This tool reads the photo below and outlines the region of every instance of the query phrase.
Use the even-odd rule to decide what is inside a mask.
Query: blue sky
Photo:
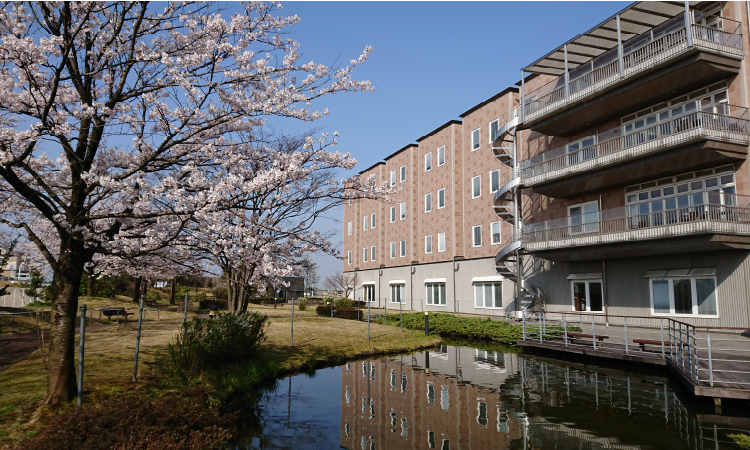
[[[292,37],[301,43],[302,60],[330,64],[337,56],[344,62],[357,57],[367,44],[375,48],[368,61],[354,72],[358,79],[370,79],[377,89],[371,94],[339,94],[321,100],[315,108],[328,107],[331,114],[317,123],[328,131],[338,130],[341,134],[339,151],[351,153],[358,161],[355,174],[427,133],[520,80],[520,69],[576,35],[586,31],[627,6],[626,2],[285,2],[283,14],[300,16],[301,22],[291,28]],[[326,276],[343,269],[341,261],[325,256],[316,256],[322,281]],[[320,226],[338,230],[335,243],[343,242],[342,223],[328,222]],[[283,123],[286,132],[305,130],[305,124]],[[333,214],[340,222],[343,212],[338,211]]]

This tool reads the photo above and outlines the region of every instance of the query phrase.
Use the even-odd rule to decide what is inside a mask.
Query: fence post
[[[539,341],[542,342],[543,342],[542,325],[542,319],[540,314],[538,314],[538,323]]]
[[[79,371],[78,386],[77,407],[80,408],[82,404],[83,383],[84,365],[84,353],[85,331],[86,305],[83,305],[81,309],[80,337],[79,348]]]
[[[371,313],[371,303],[368,298],[367,300],[366,298],[368,309],[368,341],[370,341],[370,331]]]
[[[661,342],[661,346],[662,358],[665,359],[664,337],[663,322],[663,318],[660,318],[660,324]]]
[[[708,347],[708,384],[712,387],[714,387],[714,370],[713,365],[711,359],[711,333],[706,330],[706,347]]]
[[[186,291],[185,295],[184,304],[184,324],[187,320],[187,306],[188,298],[188,294]]]
[[[624,332],[625,348],[625,352],[627,355],[629,350],[628,345],[627,324],[627,318],[625,315],[624,320]]]
[[[384,320],[384,324],[387,325],[387,306],[384,300],[384,314],[385,318]]]
[[[403,331],[403,325],[402,308],[402,299],[399,299],[400,311],[400,330]]]
[[[139,316],[137,333],[137,337],[135,355],[134,361],[133,382],[137,381],[138,356],[141,333],[142,321],[142,316],[144,301],[144,297],[145,296],[141,295],[139,310]]]
[[[294,299],[292,296],[292,300],[291,319],[291,325],[290,342],[290,346],[293,346],[293,334],[294,314]]]
[[[562,320],[564,336],[564,340],[565,346],[568,346],[567,329],[566,319],[565,312],[562,312]]]
[[[595,320],[594,315],[591,316],[592,328],[592,335],[593,347],[596,351],[597,346],[596,343],[595,324]]]
[[[692,327],[693,335],[693,348],[692,367],[692,371],[696,384],[699,382],[698,371],[698,367],[697,346],[696,331],[695,326]]]
[[[522,320],[522,327],[523,339],[525,342],[526,338],[526,316],[524,312],[522,310],[522,316],[521,314]]]

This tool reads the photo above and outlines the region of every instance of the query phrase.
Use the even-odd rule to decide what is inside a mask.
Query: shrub
[[[342,297],[340,298],[336,298],[334,301],[334,306],[337,308],[350,308],[355,306],[355,305],[354,301],[348,298]]]
[[[750,435],[742,434],[728,434],[727,436],[733,440],[738,447],[742,449],[746,449],[750,450]]]
[[[277,305],[282,305],[283,303],[283,299],[272,297],[251,297],[249,300],[250,303],[255,304],[272,304],[277,303]]]
[[[239,362],[249,359],[257,348],[266,338],[268,315],[256,312],[244,312],[236,315],[228,314],[220,314],[216,319],[196,318],[183,324],[183,332],[177,337],[176,342],[169,345],[169,351],[176,369],[186,373],[202,372],[207,366],[219,366],[231,362]]]
[[[150,301],[157,301],[161,300],[161,297],[159,292],[153,289],[150,289],[146,295],[146,299]]]
[[[148,448],[171,449],[225,449],[228,441],[233,436],[235,418],[234,414],[220,415],[216,407],[210,406],[207,395],[193,388],[189,388],[158,398],[151,398],[140,389],[126,394],[119,394],[92,404],[84,404],[80,410],[65,410],[45,422],[38,434],[18,444],[16,448],[31,449],[86,449],[90,450],[107,449],[143,449]]]
[[[298,305],[300,311],[306,311],[307,309],[307,301],[305,298],[301,298],[301,297],[297,299]]]

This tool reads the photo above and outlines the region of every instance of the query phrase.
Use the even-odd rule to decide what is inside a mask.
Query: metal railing
[[[622,57],[622,70],[618,58],[591,71],[568,81],[568,91],[566,96],[565,75],[524,95],[524,122],[530,122],[546,115],[568,104],[579,101],[620,81],[645,71],[694,48],[738,58],[743,58],[744,52],[740,23],[729,19],[714,17],[715,22],[720,29],[709,27],[695,23],[695,10],[690,13],[692,47],[688,46],[686,27],[675,30],[631,51],[626,51]],[[634,37],[629,42],[651,36],[650,32]],[[596,66],[597,58],[586,64],[592,64],[592,68]],[[623,47],[627,48],[627,41]],[[703,16],[709,18],[714,16]]]
[[[668,147],[698,138],[708,138],[744,144],[750,143],[750,122],[747,108],[724,105],[716,105],[721,109],[721,113],[698,111],[697,100],[673,106],[691,108],[695,112],[626,134],[621,126],[595,135],[596,144],[590,147],[567,153],[567,144],[544,152],[521,163],[521,176],[525,185],[530,186],[568,175],[610,165],[629,158],[659,151]]]
[[[535,311],[535,319],[522,318],[522,340],[527,341],[537,341],[543,345],[592,348],[604,354],[620,355],[624,354],[641,356],[646,362],[650,359],[656,363],[660,360],[671,362],[675,368],[696,385],[745,390],[750,389],[750,341],[738,334],[750,332],[750,329],[725,327],[700,327],[669,317],[607,315],[595,312]]]
[[[555,248],[670,237],[706,233],[724,233],[750,235],[750,209],[747,197],[720,193],[711,191],[702,191],[679,196],[676,203],[689,202],[693,205],[664,211],[641,214],[634,214],[629,206],[604,210],[594,213],[560,218],[527,224],[523,232],[524,246],[531,251]]]

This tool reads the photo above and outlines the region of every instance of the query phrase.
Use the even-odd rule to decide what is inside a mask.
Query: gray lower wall
[[[462,260],[454,262],[458,268],[454,273],[452,261],[440,263],[357,271],[360,284],[375,283],[375,294],[378,299],[373,306],[399,310],[399,303],[391,303],[390,280],[405,280],[406,302],[402,305],[403,310],[444,312],[504,316],[511,306],[515,285],[512,281],[500,279],[503,287],[503,309],[475,307],[472,279],[480,277],[498,277],[494,265],[494,258]],[[426,296],[425,279],[446,278],[446,306],[426,305]],[[358,285],[355,295],[356,300],[362,300],[364,287]]]
[[[678,320],[700,326],[735,327],[750,328],[750,293],[748,289],[748,282],[750,275],[750,252],[742,250],[723,251],[616,259],[603,261],[565,262],[554,262],[525,255],[524,268],[527,277],[544,289],[547,311],[574,311],[571,289],[571,281],[567,279],[569,274],[599,272],[604,273],[606,314],[611,315],[658,317],[652,315],[649,281],[645,276],[648,271],[655,270],[716,267],[718,318],[687,318],[681,315]]]

